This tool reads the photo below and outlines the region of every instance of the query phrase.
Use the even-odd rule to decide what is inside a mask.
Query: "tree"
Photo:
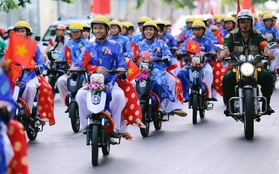
[[[0,3],[0,11],[8,12],[13,9],[17,9],[21,6],[22,7],[26,7],[26,5],[31,3],[31,0],[1,0]],[[73,3],[77,0],[57,0],[55,1],[60,1],[68,3]]]

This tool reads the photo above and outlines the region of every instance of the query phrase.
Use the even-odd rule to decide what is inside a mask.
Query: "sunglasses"
[[[239,22],[242,24],[250,23],[252,21],[249,19],[241,19]]]

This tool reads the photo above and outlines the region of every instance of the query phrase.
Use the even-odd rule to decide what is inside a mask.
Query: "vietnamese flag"
[[[138,76],[141,72],[137,65],[131,60],[130,59],[127,65],[128,69],[128,71],[127,80],[130,81],[131,81]]]
[[[92,58],[90,54],[86,51],[85,52],[84,57],[82,65],[82,68],[85,68],[87,66],[91,59]]]
[[[22,36],[18,34],[13,31],[11,31],[10,35],[10,39],[8,48],[5,57],[5,61],[6,59],[9,63],[14,62],[22,66],[29,68],[34,68],[35,63],[32,61],[35,53],[36,47],[36,41],[34,41],[26,37]]]
[[[140,56],[139,58],[139,46],[137,45],[133,42],[131,44],[131,50],[133,50],[133,55],[136,60],[139,60]]]
[[[239,0],[237,0],[237,14],[241,11],[240,4]]]
[[[67,60],[69,64],[73,64],[72,60],[71,59],[71,49],[69,47],[65,46],[65,54],[64,52],[65,55],[64,56],[66,60]]]
[[[199,53],[200,51],[200,47],[199,43],[193,40],[189,39],[187,42],[186,49],[187,52],[194,53]]]
[[[11,70],[9,73],[9,76],[11,80],[16,81],[19,77],[21,74],[23,67],[21,66],[15,65],[14,63],[10,63],[9,66]]]

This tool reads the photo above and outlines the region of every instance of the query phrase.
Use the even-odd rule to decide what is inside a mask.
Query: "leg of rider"
[[[75,98],[77,102],[79,111],[79,116],[81,125],[84,129],[86,127],[88,123],[87,120],[87,115],[91,113],[87,108],[87,104],[86,106],[87,101],[85,100],[87,100],[87,96],[88,90],[83,89],[88,87],[84,87],[80,89],[79,89],[77,93]]]
[[[224,97],[226,105],[227,106],[225,112],[228,112],[228,106],[229,108],[228,103],[230,98],[235,96],[235,87],[237,83],[236,82],[236,74],[234,73],[230,70],[224,75],[222,83],[222,89],[224,94],[223,98]]]
[[[211,88],[213,81],[213,70],[210,64],[208,63],[206,63],[202,71],[203,71],[203,77],[204,75],[203,80],[203,82],[205,82],[208,88],[209,93],[208,95],[210,99],[212,95],[211,92]]]
[[[65,95],[67,92],[68,91],[67,86],[67,80],[68,76],[65,74],[61,76],[60,76],[57,81],[57,85],[60,95],[60,100],[63,105],[64,103],[64,99]]]
[[[188,101],[189,99],[189,88],[190,84],[189,75],[189,70],[187,69],[183,69],[179,71],[177,75],[177,76],[180,80],[182,84],[182,85],[184,100]]]
[[[22,97],[25,101],[29,107],[31,113],[32,111],[33,103],[36,95],[37,89],[37,88],[39,85],[38,79],[36,76],[28,82],[27,81],[26,86],[22,95]]]
[[[114,86],[112,90],[112,99],[109,106],[111,111],[111,114],[115,124],[115,128],[117,133],[123,133],[127,132],[126,125],[124,121],[121,122],[122,118],[122,111],[125,106],[126,102],[126,99],[123,90],[117,86]],[[121,132],[124,131],[126,132]]]
[[[266,111],[272,113],[275,111],[270,107],[270,102],[271,96],[273,92],[273,88],[272,84],[273,82],[273,78],[270,72],[269,73],[266,69],[262,69],[262,71],[258,73],[258,84],[262,85],[261,86],[261,91],[264,97],[266,97],[267,101],[268,110],[270,111]]]

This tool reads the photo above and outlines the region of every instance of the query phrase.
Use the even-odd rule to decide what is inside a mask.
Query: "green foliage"
[[[20,7],[26,7],[26,5],[31,3],[31,0],[1,0],[0,3],[0,11],[7,12],[8,12],[13,9],[18,9]],[[58,0],[56,1],[60,1],[68,3],[73,3],[77,0]]]

